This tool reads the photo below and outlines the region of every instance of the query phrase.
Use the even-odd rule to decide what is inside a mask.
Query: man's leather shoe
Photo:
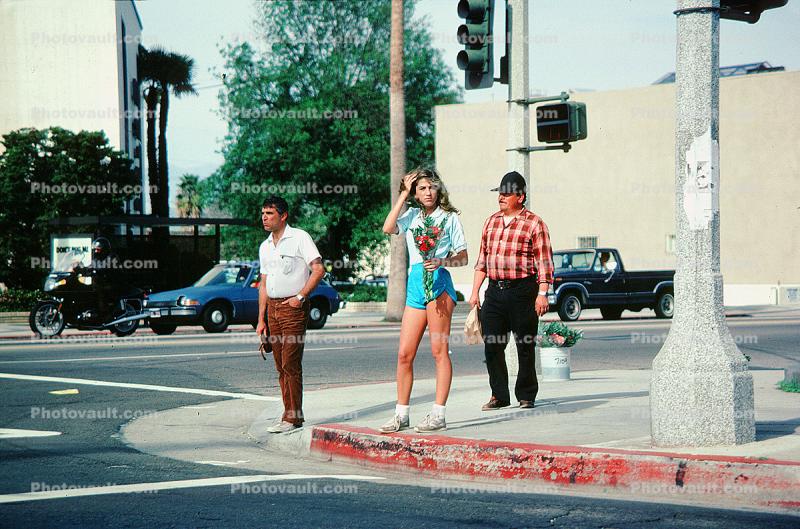
[[[533,401],[524,400],[520,400],[519,403],[519,408],[524,409],[531,409],[535,407]]]
[[[488,411],[503,408],[509,406],[511,402],[502,402],[496,399],[493,395],[488,402],[481,407],[482,411]]]

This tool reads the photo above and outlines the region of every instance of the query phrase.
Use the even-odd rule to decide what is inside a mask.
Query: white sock
[[[431,412],[434,417],[440,418],[444,418],[446,406],[442,405],[439,405],[434,403],[432,407],[432,412]]]
[[[396,407],[396,412],[395,410],[396,415],[402,418],[406,418],[409,417],[410,407],[410,405],[403,405],[397,404]]]

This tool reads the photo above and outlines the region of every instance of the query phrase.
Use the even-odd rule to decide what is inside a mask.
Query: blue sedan
[[[236,262],[217,264],[190,287],[152,294],[144,301],[144,309],[149,315],[148,321],[151,329],[157,334],[172,334],[179,325],[202,325],[208,333],[224,332],[230,324],[250,324],[256,326],[258,318],[258,285],[260,274],[257,262],[236,263]],[[329,315],[336,313],[340,306],[341,300],[337,292],[323,280],[310,295],[309,329],[318,329],[323,327]]]

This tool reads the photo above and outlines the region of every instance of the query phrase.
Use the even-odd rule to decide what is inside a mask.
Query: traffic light
[[[459,26],[457,33],[458,42],[464,45],[465,49],[459,52],[457,56],[457,64],[460,69],[465,71],[465,86],[466,90],[489,88],[493,85],[494,77],[493,50],[493,42],[494,0],[460,0],[457,7],[459,17],[465,19],[466,23]]]
[[[537,128],[537,137],[539,142],[548,143],[558,143],[575,141],[587,138],[586,104],[577,102],[568,101],[560,103],[541,106],[536,108]]]
[[[785,6],[788,0],[720,0],[720,18],[733,20],[744,21],[752,24],[758,22],[763,11]]]

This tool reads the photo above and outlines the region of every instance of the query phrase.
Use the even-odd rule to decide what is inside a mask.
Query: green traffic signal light
[[[465,71],[465,86],[467,90],[492,87],[494,79],[493,50],[492,35],[494,4],[494,0],[460,0],[457,7],[459,17],[466,19],[466,23],[459,26],[457,33],[457,40],[466,48],[458,53],[457,58],[458,68]]]

